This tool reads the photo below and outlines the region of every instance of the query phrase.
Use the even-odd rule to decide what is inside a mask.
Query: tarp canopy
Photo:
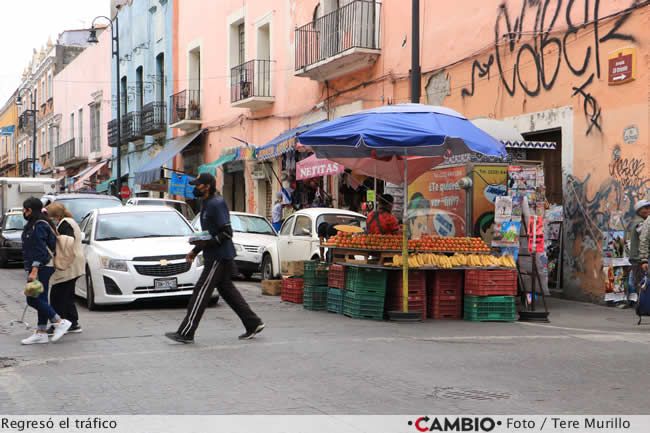
[[[265,144],[256,149],[256,159],[261,161],[277,157],[293,149],[295,145],[295,139],[299,134],[320,126],[328,122],[324,120],[313,123],[296,127],[288,130],[279,135]]]
[[[161,168],[165,165],[203,133],[203,129],[190,134],[185,135],[169,140],[162,150],[153,158],[141,167],[135,173],[135,183],[142,185],[153,183],[161,179]]]
[[[336,157],[390,157],[394,155],[413,156],[433,156],[456,155],[467,153],[479,153],[490,156],[506,156],[504,145],[494,138],[474,125],[462,115],[448,108],[418,104],[397,104],[363,111],[335,119],[298,136],[300,143],[313,149],[318,157],[332,159]]]
[[[237,159],[237,152],[227,153],[229,154],[222,155],[216,160],[212,162],[199,166],[198,171],[199,174],[204,173],[209,173],[216,177],[216,172],[217,168],[218,168],[224,164],[231,162]]]
[[[88,179],[96,173],[109,162],[106,160],[86,169],[81,173],[77,176],[74,177],[75,181],[73,185],[73,190],[78,190],[83,188],[86,180]]]
[[[530,141],[526,140],[517,129],[508,122],[500,120],[488,118],[476,118],[471,121],[473,124],[503,143],[506,148],[529,149],[535,149],[554,150],[558,147],[555,142]]]

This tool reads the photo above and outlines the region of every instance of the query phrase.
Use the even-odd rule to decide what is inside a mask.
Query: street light
[[[36,102],[37,90],[32,91],[29,87],[23,87],[19,92],[15,102],[18,107],[22,106],[22,95],[25,91],[29,92],[32,103],[32,109],[27,109],[22,112],[27,113],[33,115],[33,121],[32,154],[32,177],[36,177],[36,139],[37,135],[36,130],[36,119],[37,115]]]
[[[112,54],[116,59],[116,88],[117,110],[117,150],[116,185],[118,193],[119,194],[121,190],[121,128],[120,83],[120,66],[119,43],[119,29],[118,16],[116,12],[114,21],[105,16],[98,16],[93,19],[87,42],[91,44],[98,44],[97,31],[95,27],[95,22],[99,19],[103,19],[107,20],[111,29],[112,43]]]

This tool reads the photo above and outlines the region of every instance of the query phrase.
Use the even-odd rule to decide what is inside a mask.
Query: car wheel
[[[246,271],[248,272],[241,272],[241,273],[245,279],[251,279],[251,278],[253,274],[254,273],[250,272]]]
[[[93,311],[97,310],[97,305],[95,301],[94,289],[90,272],[90,271],[87,267],[85,276],[86,280],[86,305],[89,311]]]
[[[271,256],[267,254],[266,253],[263,257],[261,268],[262,280],[269,280],[273,278],[274,277],[273,270],[273,266]]]

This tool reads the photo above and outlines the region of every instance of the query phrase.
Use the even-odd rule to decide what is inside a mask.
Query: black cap
[[[216,185],[216,180],[214,176],[212,174],[208,173],[201,173],[197,178],[189,182],[189,184],[194,186],[199,185],[212,185],[212,186]]]

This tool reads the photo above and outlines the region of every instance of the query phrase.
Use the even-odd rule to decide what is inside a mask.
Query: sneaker
[[[168,332],[164,335],[168,338],[173,341],[185,344],[190,344],[194,343],[194,339],[190,337],[186,337],[176,332]]]
[[[47,333],[39,332],[34,332],[31,336],[21,341],[21,344],[25,345],[40,344],[46,344],[50,341],[49,340]]]
[[[72,324],[71,322],[65,319],[62,319],[59,323],[54,325],[55,328],[54,333],[52,337],[52,342],[55,342],[62,338],[67,332],[71,326]]]
[[[68,333],[82,333],[83,331],[82,327],[78,324],[73,324],[69,329],[67,332]]]
[[[260,323],[259,325],[252,330],[246,332],[238,337],[241,340],[248,340],[253,338],[258,334],[265,328],[265,324],[264,323]]]

